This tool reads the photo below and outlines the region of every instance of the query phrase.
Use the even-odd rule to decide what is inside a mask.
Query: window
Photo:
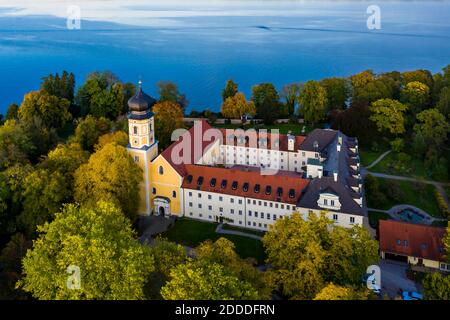
[[[258,212],[255,212],[255,217],[258,217]]]
[[[248,191],[249,187],[249,182],[248,184],[247,182],[243,184],[243,191],[246,192]]]
[[[219,201],[223,201],[223,197],[221,196],[219,196]]]
[[[270,195],[272,190],[271,188],[272,187],[268,185],[267,187],[266,185],[265,193],[266,195]]]
[[[159,168],[159,174],[162,175],[164,174],[164,169],[161,165]]]
[[[404,246],[407,247],[408,247],[408,241],[406,240],[404,240]]]
[[[275,207],[276,208],[278,208],[278,204],[276,202]]]
[[[249,200],[248,198],[247,203],[250,204],[251,202],[250,198]]]
[[[239,215],[242,215],[242,210],[239,210]]]
[[[202,204],[198,204],[198,208],[202,209],[200,208],[202,208]]]
[[[289,192],[289,198],[295,198],[295,190],[294,189],[290,189]]]
[[[200,213],[199,216],[200,217],[204,216]]]
[[[230,198],[230,203],[234,203],[234,198]]]
[[[238,201],[239,204],[242,204],[242,200],[240,198]]]
[[[277,218],[277,217],[274,213],[273,215],[273,220],[276,220]]]
[[[226,188],[227,184],[227,180],[222,180],[221,185],[221,187],[222,189]]]
[[[351,224],[355,223],[355,218],[354,217],[350,217],[350,222]]]
[[[248,220],[248,225],[251,226],[251,222],[249,221]]]
[[[198,198],[201,198],[202,196],[202,194],[200,193],[198,193]]]
[[[213,187],[215,187],[216,183],[216,178],[212,178],[210,182],[210,186]]]
[[[398,244],[396,245],[401,245],[401,240],[399,239],[397,239],[396,243]]]
[[[152,193],[155,194],[156,194],[156,188],[152,188]]]
[[[242,225],[242,221],[240,219],[239,224],[240,225]]]
[[[259,184],[255,184],[254,188],[254,192],[257,193],[259,193],[260,189],[260,185]]]
[[[233,181],[232,186],[232,190],[236,190],[238,186],[238,182],[237,181]]]
[[[208,210],[212,211],[210,210],[212,210],[212,206],[210,204],[208,207]]]
[[[270,207],[273,207],[273,203],[270,203]]]
[[[139,162],[139,156],[134,156],[134,160],[135,162]]]
[[[189,207],[193,207],[193,203],[191,202],[189,202]]]
[[[267,228],[267,224],[264,224],[264,228],[268,229]]]
[[[133,126],[133,134],[136,134],[134,135],[138,134],[138,127],[137,126]]]
[[[281,209],[284,209],[284,204],[282,204],[280,205]]]
[[[203,180],[204,180],[203,176],[200,176],[197,181],[197,185],[200,186],[203,184]]]
[[[253,200],[253,205],[256,205],[256,200]]]
[[[330,200],[331,206],[335,206],[335,201],[334,200]]]
[[[333,214],[333,220],[336,221],[338,220],[338,215],[337,214]]]
[[[192,197],[192,192],[187,193],[189,194],[189,197]]]
[[[233,214],[234,214],[234,209],[230,209],[230,213]]]
[[[250,211],[248,212],[249,216],[252,216],[252,211]]]
[[[175,198],[176,198],[176,191],[173,191],[172,193],[172,197]]]
[[[188,175],[187,178],[188,183],[191,183],[193,178],[193,176],[192,175]]]
[[[256,226],[256,222],[253,222],[253,226],[257,227]]]
[[[210,195],[208,195],[208,200],[211,200],[212,198],[212,196]]]
[[[220,207],[219,210],[221,212],[223,212],[223,207]]]
[[[324,205],[328,205],[328,200],[326,199],[324,199]]]
[[[208,219],[212,219],[212,216],[211,215],[207,216],[210,218]]]
[[[191,212],[188,214],[191,216],[193,216],[193,213]]]

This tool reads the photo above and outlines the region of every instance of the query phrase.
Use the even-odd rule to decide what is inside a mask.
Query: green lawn
[[[377,158],[387,150],[377,151],[378,152],[367,150],[359,150],[360,159],[363,166],[367,166],[374,162]]]
[[[389,220],[390,218],[390,216],[388,214],[380,212],[370,211],[368,213],[369,223],[372,228],[378,229],[379,224],[379,220]]]
[[[375,166],[369,169],[373,172],[384,173],[394,175],[406,176],[415,178],[419,179],[432,180],[439,180],[432,177],[431,172],[425,168],[424,164],[422,160],[413,158],[409,161],[401,165],[398,161],[398,153],[392,152],[381,161]]]
[[[438,218],[442,217],[434,194],[435,186],[422,183],[418,183],[406,181],[400,181],[378,178],[376,179],[379,181],[381,193],[385,196],[381,199],[375,199],[372,195],[367,194],[368,207],[376,209],[387,210],[396,205],[403,204],[409,204],[417,207],[425,211],[431,215]]]
[[[261,237],[264,236],[265,232],[256,230],[239,227],[234,226],[225,224],[223,227],[223,229],[228,230],[232,230],[247,233],[256,235]]]
[[[163,237],[171,241],[191,247],[196,247],[202,242],[208,239],[214,241],[222,237],[227,238],[235,244],[236,252],[243,258],[252,257],[256,259],[259,263],[263,263],[266,257],[261,241],[240,236],[217,234],[215,231],[217,224],[213,223],[199,221],[185,218],[180,218],[171,229],[161,235]]]

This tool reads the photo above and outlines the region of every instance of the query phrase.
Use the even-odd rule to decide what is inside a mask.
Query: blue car
[[[403,290],[402,295],[403,300],[423,300],[423,295],[417,292],[411,291],[404,291]]]

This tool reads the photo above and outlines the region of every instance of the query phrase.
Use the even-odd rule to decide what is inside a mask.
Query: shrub
[[[442,214],[444,217],[450,220],[450,211],[444,198],[440,192],[436,189],[435,192],[435,197]]]

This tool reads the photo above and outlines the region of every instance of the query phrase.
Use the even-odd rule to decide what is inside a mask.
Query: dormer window
[[[341,206],[341,204],[339,200],[339,195],[335,194],[333,190],[325,190],[325,192],[321,193],[318,200],[317,201],[318,206],[325,209],[336,210],[340,210]]]
[[[232,184],[232,190],[236,190],[238,186],[238,182],[237,181],[233,181]]]
[[[272,190],[271,187],[272,186],[266,186],[265,193],[266,195],[270,195]]]
[[[226,188],[227,184],[227,180],[222,180],[221,184],[221,188],[224,189]]]
[[[255,184],[254,188],[254,192],[257,193],[259,193],[260,189],[260,185],[259,184]]]
[[[243,191],[246,192],[248,191],[249,187],[249,182],[248,184],[247,182],[243,184]]]
[[[188,175],[187,178],[187,182],[190,183],[192,182],[193,176],[192,175]]]
[[[295,190],[294,189],[290,189],[289,192],[289,198],[295,198]]]
[[[200,176],[197,181],[197,185],[200,186],[203,184],[203,180],[204,180],[203,176]]]
[[[212,178],[210,182],[210,186],[213,187],[215,187],[216,183],[216,178]]]

